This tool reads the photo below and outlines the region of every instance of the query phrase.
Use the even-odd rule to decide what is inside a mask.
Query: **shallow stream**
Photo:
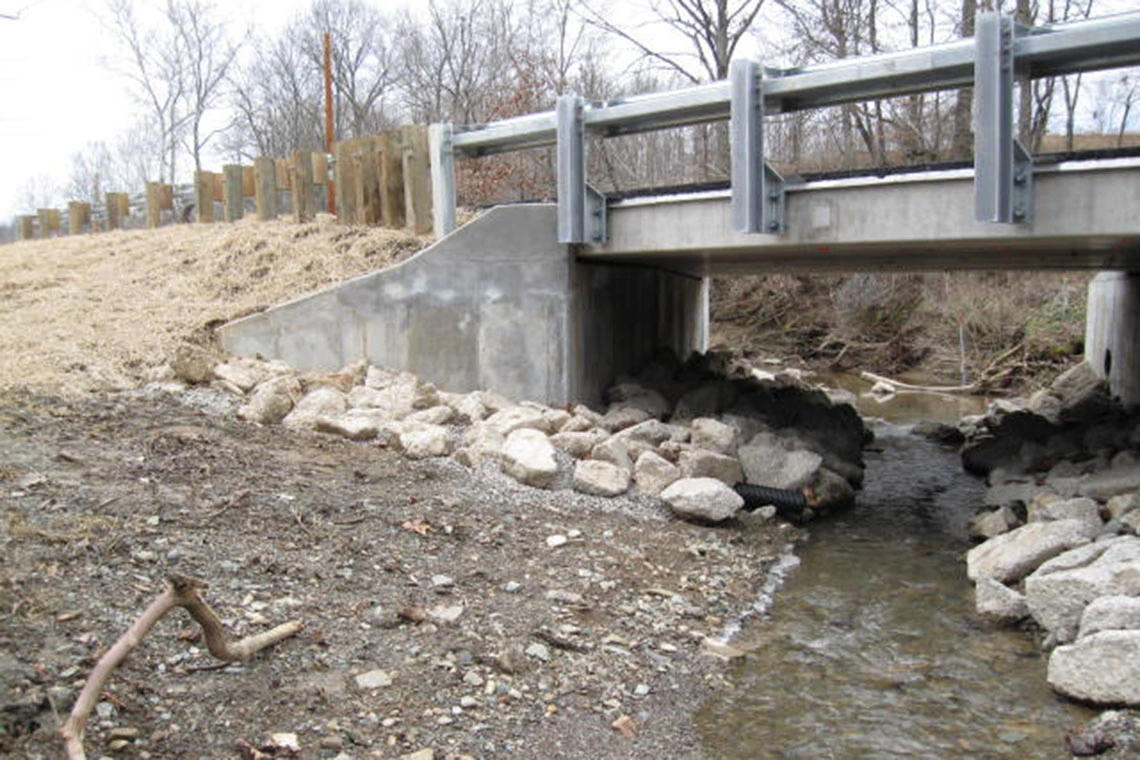
[[[964,526],[982,494],[982,483],[962,472],[956,453],[904,433],[879,437],[881,451],[867,452],[866,486],[852,511],[809,526],[810,537],[795,550],[802,563],[791,572],[767,613],[748,618],[734,644],[751,652],[733,671],[735,688],[702,708],[696,718],[709,756],[720,758],[810,758],[814,760],[860,758],[1067,758],[1062,733],[1094,713],[1056,699],[1045,682],[1045,660],[1027,634],[993,628],[975,616],[962,556],[968,548]]]

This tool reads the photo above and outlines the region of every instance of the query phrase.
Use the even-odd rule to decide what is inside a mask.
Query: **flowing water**
[[[1045,660],[1027,634],[993,628],[976,617],[962,557],[967,548],[965,525],[982,492],[982,484],[962,472],[957,455],[894,428],[894,434],[879,437],[879,451],[867,453],[866,485],[855,508],[842,515],[810,525],[810,537],[795,550],[802,563],[791,571],[767,613],[747,619],[734,644],[751,652],[734,671],[735,688],[703,707],[696,718],[709,756],[720,758],[810,758],[814,760],[858,758],[1068,758],[1062,739],[1064,731],[1093,714],[1056,698],[1045,682]]]

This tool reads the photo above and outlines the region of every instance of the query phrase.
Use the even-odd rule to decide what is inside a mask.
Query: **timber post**
[[[243,172],[242,165],[230,164],[223,166],[223,195],[224,221],[231,223],[241,220],[244,215],[243,186]]]
[[[405,209],[408,224],[416,234],[427,234],[433,231],[430,173],[430,162],[428,132],[428,126],[409,125],[401,128],[401,134],[403,145],[403,165],[405,200]]]
[[[258,221],[266,221],[276,219],[278,215],[278,203],[277,164],[276,160],[270,157],[258,157],[254,161],[255,189]]]
[[[201,170],[194,173],[194,200],[197,213],[197,222],[202,223],[214,223],[214,176],[212,172]]]
[[[311,151],[299,150],[293,152],[292,161],[293,176],[292,181],[292,187],[294,218],[295,222],[300,223],[311,221],[313,217],[313,164]]]

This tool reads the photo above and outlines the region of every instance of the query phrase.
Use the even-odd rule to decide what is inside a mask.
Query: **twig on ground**
[[[183,607],[202,628],[209,652],[215,657],[228,663],[246,659],[259,651],[299,632],[304,625],[299,621],[291,621],[265,632],[244,638],[232,644],[228,641],[218,616],[201,597],[200,591],[207,587],[205,583],[180,575],[172,575],[169,579],[170,586],[155,600],[102,657],[91,672],[84,687],[75,704],[69,718],[60,730],[69,760],[86,760],[83,742],[87,718],[99,699],[105,684],[114,670],[141,641],[143,637],[158,621],[175,607]]]

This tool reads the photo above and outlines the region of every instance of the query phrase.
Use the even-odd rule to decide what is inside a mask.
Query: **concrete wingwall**
[[[410,371],[450,392],[493,389],[512,398],[557,403],[600,403],[603,389],[620,373],[637,369],[659,347],[669,347],[682,356],[704,347],[708,328],[707,291],[701,280],[653,268],[579,263],[570,247],[557,243],[555,208],[548,203],[497,207],[408,260],[225,325],[220,330],[221,343],[228,352],[284,360],[296,368],[334,370],[359,360]]]

